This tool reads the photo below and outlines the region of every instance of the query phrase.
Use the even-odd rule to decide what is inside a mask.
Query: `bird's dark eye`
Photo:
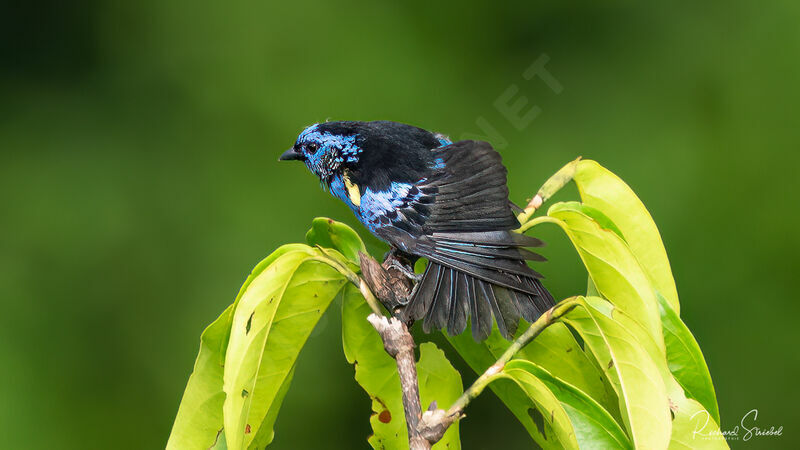
[[[306,144],[305,148],[307,152],[312,153],[316,152],[317,148],[318,148],[317,144],[312,142],[313,143],[310,143]]]

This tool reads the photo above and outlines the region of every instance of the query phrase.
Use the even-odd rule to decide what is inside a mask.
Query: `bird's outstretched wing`
[[[500,332],[508,339],[515,333],[520,317],[532,322],[554,303],[552,298],[540,282],[541,275],[527,267],[526,260],[545,260],[541,256],[523,248],[544,245],[537,239],[510,232],[520,226],[510,207],[506,182],[506,170],[499,155],[487,142],[463,141],[431,150],[434,161],[430,175],[404,191],[405,195],[392,208],[377,219],[382,224],[374,232],[405,252],[426,258],[430,261],[415,294],[401,314],[403,319],[424,320],[423,327],[426,332],[433,328],[446,328],[450,334],[460,334],[466,327],[467,316],[471,316],[473,336],[479,341],[491,333],[492,315],[496,318]]]

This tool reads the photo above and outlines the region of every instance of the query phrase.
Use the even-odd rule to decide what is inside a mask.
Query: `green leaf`
[[[542,425],[540,432],[542,441],[537,441],[543,448],[552,449],[578,449],[579,446],[568,415],[556,396],[552,393],[542,381],[525,370],[512,370],[508,373],[501,371],[500,376],[515,382],[532,407],[541,415],[540,421]],[[533,417],[535,411],[529,408],[528,413]]]
[[[253,440],[248,447],[252,449],[262,449],[271,443],[274,438],[274,425],[284,398],[288,392],[290,386],[293,379],[296,366],[296,364],[292,366],[289,372],[285,377],[277,391],[272,401],[272,407],[270,407],[265,417],[257,431]]]
[[[263,446],[271,442],[273,436],[272,427],[299,352],[322,314],[347,281],[341,274],[321,259],[327,258],[319,249],[302,249],[287,252],[276,259],[249,283],[238,302],[231,321],[230,339],[226,353],[223,388],[226,395],[223,410],[227,446],[230,450],[247,448],[253,445]],[[258,442],[253,442],[258,435]]]
[[[667,365],[667,358],[660,353],[657,346],[650,335],[635,321],[625,312],[614,307],[604,299],[587,297],[586,302],[596,309],[604,311],[629,332],[644,350],[653,357],[653,361],[665,386],[672,414],[672,432],[670,438],[670,448],[705,448],[712,449],[727,448],[727,443],[720,433],[718,422],[700,403],[693,399],[687,398],[683,389],[674,377]],[[694,430],[702,430],[707,436],[697,435]]]
[[[355,365],[355,379],[371,397],[373,413],[369,419],[374,433],[369,440],[373,448],[398,448],[407,442],[407,432],[400,397],[401,393],[394,360],[385,351],[379,336],[366,319],[371,310],[355,286],[346,286],[343,292],[342,307],[342,336],[344,353],[348,362]]]
[[[581,348],[564,324],[556,323],[546,329],[535,339],[517,353],[516,358],[535,362],[555,376],[575,386],[597,401],[606,408],[616,412],[618,407],[615,392],[606,388],[603,374]],[[459,354],[476,373],[482,373],[498,359],[511,343],[499,334],[495,324],[491,335],[484,341],[476,343],[468,332],[447,338]],[[543,434],[529,413],[532,404],[516,384],[502,379],[491,383],[490,388],[520,421],[534,440],[542,446],[546,445]],[[523,333],[527,328],[524,322],[519,328],[519,334]]]
[[[669,448],[693,450],[698,449],[725,449],[730,448],[722,435],[718,424],[707,410],[696,400],[684,397],[680,397],[673,401],[674,419],[672,425],[672,433]]]
[[[679,314],[680,309],[678,296],[670,266],[659,232],[651,216],[641,201],[627,184],[614,174],[592,160],[581,160],[577,165],[573,178],[578,188],[583,203],[601,211],[618,227],[631,250],[640,263],[656,290],[663,294],[674,311]]]
[[[578,252],[597,290],[605,298],[627,312],[644,327],[663,350],[663,341],[661,321],[656,298],[649,280],[637,260],[631,253],[625,242],[614,232],[604,228],[574,203],[559,203],[550,208],[548,216],[535,219],[535,221],[556,223],[565,231]]]
[[[227,442],[225,436],[224,430],[221,430],[221,431],[217,437],[216,441],[213,446],[209,447],[209,450],[227,450]]]
[[[306,240],[308,244],[313,246],[317,245],[327,248],[333,248],[339,251],[350,261],[357,265],[360,265],[358,251],[366,253],[365,245],[358,234],[346,224],[322,217],[318,217],[313,220],[312,227],[306,234]]]
[[[556,323],[550,326],[535,339],[517,353],[516,358],[534,362],[554,376],[579,389],[612,413],[618,415],[618,403],[615,392],[603,381],[604,375],[594,363],[592,359],[575,339],[567,327],[561,323]],[[520,330],[524,332],[526,327]]]
[[[616,309],[612,304],[598,298],[591,299],[593,303],[589,303],[586,298],[578,297],[581,304],[566,315],[563,320],[579,333],[598,361],[604,364],[607,374],[617,392],[623,421],[634,446],[638,448],[665,448],[670,441],[671,425],[671,418],[666,388],[660,372],[649,351],[642,346],[638,338],[619,322],[614,320]]]
[[[543,447],[547,446],[548,442],[544,434],[544,430],[539,428],[528,411],[534,406],[518,385],[510,380],[501,378],[492,382],[489,387],[515,416],[525,428],[536,443]],[[476,343],[472,338],[468,330],[457,336],[448,336],[449,341],[469,366],[477,373],[482,373],[497,360],[497,357],[485,343]],[[492,334],[500,334],[495,325]]]
[[[347,360],[355,366],[355,378],[372,400],[372,414],[370,420],[374,434],[369,438],[369,442],[375,449],[408,449],[408,435],[404,416],[400,384],[395,361],[385,352],[380,337],[366,319],[371,311],[356,287],[348,285],[344,290],[342,308],[343,347]],[[461,377],[449,363],[440,349],[430,342],[420,345],[421,356],[417,366],[421,399],[424,406],[435,400],[440,405],[448,405],[454,402],[462,392]],[[435,449],[460,449],[458,426],[457,421],[447,431],[442,439],[432,447]]]
[[[564,447],[585,448],[623,449],[632,448],[630,441],[611,414],[584,392],[556,377],[535,363],[523,360],[512,360],[504,367],[503,372],[521,386],[543,413],[543,417],[548,420],[559,441]],[[568,426],[564,427],[555,417],[565,415],[568,419]],[[538,398],[530,395],[542,394],[542,388],[550,392]],[[553,397],[558,401],[555,405],[551,401]]]
[[[222,407],[225,397],[223,390],[223,370],[233,312],[243,294],[252,281],[280,256],[294,252],[308,253],[312,250],[307,245],[297,244],[288,244],[277,249],[269,256],[257,264],[243,284],[235,300],[201,335],[201,347],[182,399],[167,445],[167,449],[207,449],[217,443],[217,448],[224,439]]]
[[[200,351],[189,379],[167,444],[167,449],[207,449],[214,445],[223,429],[222,407],[225,397],[222,387],[224,353],[230,327],[232,304],[202,333]]]
[[[463,392],[463,387],[460,373],[453,367],[442,350],[433,343],[427,342],[420,345],[420,357],[417,363],[417,368],[422,409],[425,410],[428,405],[435,401],[442,406],[453,404]],[[434,449],[461,449],[458,422],[449,427],[441,440],[431,447]]]
[[[668,367],[678,383],[682,386],[688,396],[696,400],[710,412],[712,418],[716,423],[720,423],[719,411],[715,392],[709,371],[699,346],[689,329],[672,309],[667,301],[662,296],[657,294],[660,304]]]
[[[588,278],[587,287],[587,291],[586,296],[592,296],[601,297],[601,295],[597,289],[597,288],[592,279],[590,275]]]
[[[595,220],[601,228],[612,231],[620,237],[624,242],[624,237],[621,231],[614,222],[601,211],[597,209],[582,203],[573,201],[568,202],[560,202],[552,205],[548,212],[548,215],[560,211],[578,211]]]

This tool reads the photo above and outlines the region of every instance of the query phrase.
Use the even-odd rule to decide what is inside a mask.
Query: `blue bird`
[[[387,121],[360,122],[342,121],[315,124],[302,131],[292,148],[281,155],[280,160],[300,160],[320,179],[323,186],[347,205],[366,228],[389,245],[400,258],[412,262],[421,257],[428,259],[428,264],[407,303],[397,314],[405,322],[424,319],[423,331],[446,328],[450,336],[464,332],[469,316],[474,339],[480,341],[490,335],[493,316],[501,334],[508,340],[514,335],[521,317],[532,322],[553,305],[553,298],[539,281],[543,277],[526,265],[526,260],[544,261],[543,257],[524,248],[543,246],[539,239],[511,232],[520,226],[509,203],[505,168],[498,153],[487,142],[463,141],[453,143],[446,136],[409,125]]]

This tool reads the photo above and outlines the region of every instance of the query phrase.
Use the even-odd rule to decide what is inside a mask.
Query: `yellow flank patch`
[[[345,171],[343,175],[343,179],[350,199],[352,203],[356,206],[360,206],[360,202],[361,196],[360,192],[359,187],[350,180],[349,176],[349,172]]]

